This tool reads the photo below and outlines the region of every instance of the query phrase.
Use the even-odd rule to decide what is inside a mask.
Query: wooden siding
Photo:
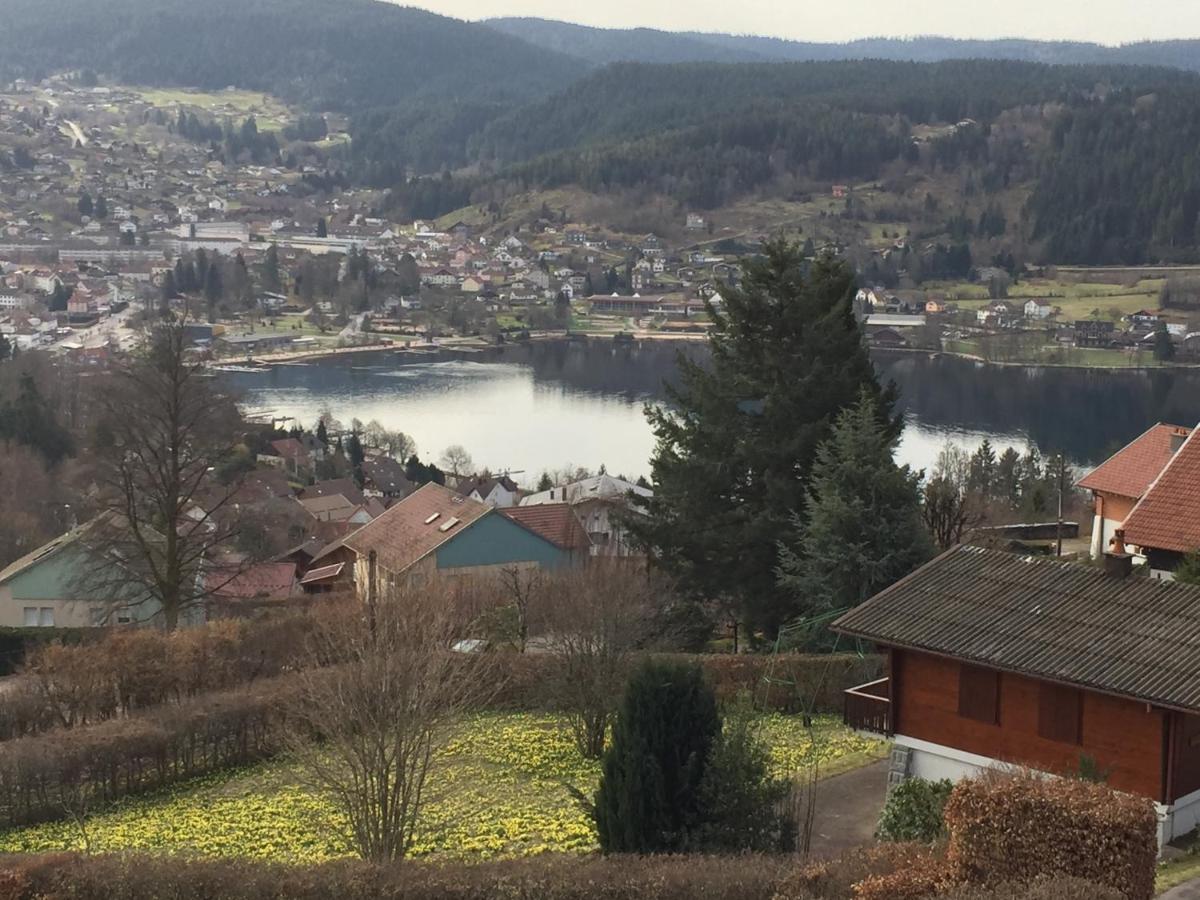
[[[1171,726],[1173,747],[1170,762],[1170,771],[1171,787],[1168,798],[1172,801],[1200,789],[1200,716],[1173,713]]]
[[[1003,761],[1063,774],[1078,772],[1081,753],[1091,756],[1099,767],[1109,772],[1108,784],[1117,789],[1160,799],[1163,791],[1164,712],[1141,703],[1086,691],[1082,698],[1082,739],[1078,744],[1056,742],[1039,736],[1039,681],[1001,672],[999,691],[999,724],[992,725],[959,716],[959,663],[950,659],[904,650],[892,650],[894,733]]]

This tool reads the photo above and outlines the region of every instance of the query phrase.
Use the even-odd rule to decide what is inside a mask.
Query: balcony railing
[[[844,691],[844,723],[852,729],[889,736],[893,734],[892,727],[891,704],[889,697],[889,679],[885,677]]]

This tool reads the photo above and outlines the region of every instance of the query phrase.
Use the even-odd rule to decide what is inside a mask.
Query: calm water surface
[[[662,385],[676,376],[676,345],[654,342],[618,347],[606,341],[563,342],[516,345],[474,353],[444,351],[428,356],[382,351],[227,375],[243,395],[247,412],[295,417],[310,427],[326,407],[343,421],[373,419],[413,436],[423,457],[435,459],[451,444],[466,446],[478,467],[522,472],[518,480],[533,481],[540,472],[578,465],[634,476],[647,473],[654,440],[643,414],[644,404],[663,402]],[[1045,453],[1061,449],[1080,467],[1097,462],[1158,420],[1190,424],[1200,421],[1200,370],[1101,372],[1047,368],[993,367],[952,358],[889,353],[875,359],[882,377],[898,384],[908,424],[898,453],[902,462],[928,469],[947,440],[972,449],[986,436],[999,448],[1034,444]],[[700,355],[704,349],[691,345],[689,352]]]

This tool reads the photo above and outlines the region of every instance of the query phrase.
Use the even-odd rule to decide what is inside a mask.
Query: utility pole
[[[1060,452],[1058,456],[1059,469],[1058,476],[1058,486],[1056,540],[1056,556],[1062,558],[1063,530],[1063,510],[1065,479],[1065,456]]]

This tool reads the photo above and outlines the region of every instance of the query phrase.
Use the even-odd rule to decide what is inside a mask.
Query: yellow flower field
[[[563,787],[568,783],[590,794],[598,781],[599,764],[580,758],[561,719],[545,714],[485,714],[471,719],[447,746],[431,776],[431,791],[415,851],[415,855],[476,859],[554,852],[585,852],[596,848],[594,827]],[[351,854],[339,816],[325,801],[298,785],[284,759],[221,776],[197,780],[167,793],[125,801],[88,819],[85,836],[75,823],[57,822],[0,833],[0,852],[37,852],[84,848],[86,843],[93,852],[134,849],[216,856],[244,856],[291,862],[321,861]],[[831,718],[818,718],[813,742],[798,716],[766,715],[756,720],[780,776],[797,771],[815,757],[826,775],[882,757],[886,745],[856,735]]]

